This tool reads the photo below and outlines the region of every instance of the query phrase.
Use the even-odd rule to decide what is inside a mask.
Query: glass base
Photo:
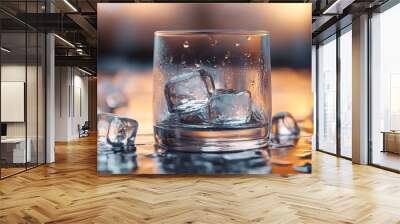
[[[167,150],[173,150],[193,152],[217,152],[240,151],[251,149],[260,148],[268,146],[269,140],[269,130],[268,126],[243,128],[239,129],[211,128],[196,128],[180,127],[174,126],[174,127],[158,125],[154,127],[154,133],[156,145]]]

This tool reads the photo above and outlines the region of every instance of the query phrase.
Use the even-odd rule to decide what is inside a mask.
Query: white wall
[[[76,68],[68,67],[56,67],[56,80],[55,87],[56,85],[55,98],[55,141],[68,141],[76,139],[79,137],[78,129],[78,125],[83,125],[88,119],[88,78]]]
[[[1,68],[1,81],[18,81],[25,82],[25,73],[26,75],[25,68],[26,70],[25,65],[19,65],[16,64],[12,65],[2,65]],[[10,122],[12,123],[7,123],[7,137],[25,137],[25,123],[23,122]],[[1,108],[1,110],[6,110],[6,108]]]
[[[11,81],[26,82],[25,77],[27,68],[28,74],[34,70],[36,74],[36,67],[31,66],[25,67],[25,63],[24,65],[12,64],[1,65],[1,81]],[[25,137],[25,122],[7,122],[7,136],[10,137]],[[32,94],[28,90],[27,97],[36,97],[36,88],[35,90]],[[28,114],[28,120],[30,121],[34,119],[30,117],[30,114]],[[1,110],[7,110],[7,108],[1,108]],[[32,101],[27,99],[29,102]],[[31,124],[30,126],[27,127],[31,127]]]
[[[6,65],[2,65],[1,68],[1,81],[4,82],[25,82],[26,69],[25,64],[23,65],[13,64],[10,64]],[[7,122],[8,136],[11,137],[25,137],[25,127],[24,122]],[[7,108],[1,108],[1,111],[9,109]],[[34,69],[32,67],[28,67],[28,70]],[[21,109],[24,110],[24,108]]]
[[[68,135],[69,131],[68,116],[69,118],[69,105],[68,101],[69,101],[68,90],[70,82],[69,71],[67,67],[56,67],[55,70],[55,141],[67,141],[69,137]]]
[[[37,157],[40,163],[44,163],[44,152],[45,148],[44,135],[44,127],[45,123],[44,118],[44,91],[43,74],[40,65],[39,67],[28,65],[26,68],[25,64],[3,64],[1,67],[1,82],[24,82],[26,85],[26,106],[23,105],[20,112],[27,115],[26,121],[18,122],[5,122],[7,125],[7,137],[12,138],[24,138],[26,135],[29,140],[30,147],[32,152],[32,161],[35,162]],[[1,110],[11,113],[12,108],[8,107],[2,107]],[[24,94],[24,90],[19,90],[23,92],[20,94]],[[7,96],[2,95],[2,98]]]
[[[85,75],[85,77],[81,76],[82,72],[81,74],[80,72],[78,76],[75,72],[74,79],[74,103],[72,125],[73,129],[72,130],[72,135],[77,137],[79,133],[77,128],[78,124],[83,125],[85,121],[88,121],[88,79]]]

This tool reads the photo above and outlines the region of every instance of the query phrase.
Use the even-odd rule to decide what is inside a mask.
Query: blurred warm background
[[[132,117],[139,121],[139,129],[139,133],[146,134],[152,133],[152,125],[140,125],[141,124],[152,124],[152,64],[154,31],[159,30],[194,29],[230,29],[265,30],[270,31],[272,75],[272,94],[273,114],[282,111],[290,112],[300,123],[304,134],[312,133],[312,121],[313,101],[311,87],[311,4],[271,4],[257,3],[251,4],[217,3],[207,4],[203,3],[191,4],[162,4],[142,3],[140,4],[98,4],[98,100],[98,112],[111,112]]]

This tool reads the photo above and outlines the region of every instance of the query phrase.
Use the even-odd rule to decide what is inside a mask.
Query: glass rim
[[[156,31],[153,33],[157,36],[179,36],[200,35],[238,35],[257,36],[265,36],[269,35],[269,32],[265,30],[244,30],[224,29],[199,29],[197,30],[164,30]]]

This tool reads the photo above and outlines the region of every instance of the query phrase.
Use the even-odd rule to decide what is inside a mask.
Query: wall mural
[[[100,3],[98,7],[98,90],[98,171],[99,175],[120,174],[266,174],[311,173],[311,137],[313,130],[313,101],[311,81],[311,4],[277,4],[257,3],[253,4],[221,3],[182,4],[174,3],[165,4],[143,3]]]

